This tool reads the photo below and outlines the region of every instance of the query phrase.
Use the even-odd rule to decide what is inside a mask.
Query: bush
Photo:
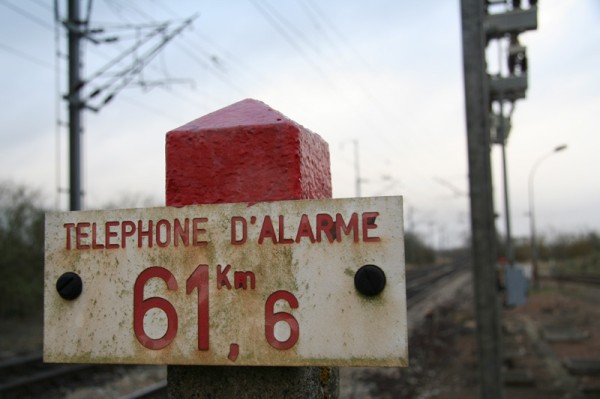
[[[429,247],[414,233],[410,232],[406,232],[404,237],[405,243],[405,255],[406,263],[411,264],[422,264],[433,263],[435,259],[435,254],[434,250]]]
[[[43,307],[43,276],[44,254],[44,213],[40,206],[40,195],[36,192],[11,183],[1,183],[0,188],[0,270],[2,270],[2,279],[0,279],[0,317],[24,317],[29,315],[34,316],[41,314]]]

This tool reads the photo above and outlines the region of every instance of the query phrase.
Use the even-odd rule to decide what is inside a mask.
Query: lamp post
[[[537,284],[538,278],[538,254],[536,236],[534,201],[534,177],[535,173],[542,162],[554,154],[566,149],[567,145],[563,144],[556,147],[550,152],[546,154],[537,160],[531,169],[529,176],[529,182],[528,186],[529,192],[529,214],[530,218],[531,252],[534,284]]]

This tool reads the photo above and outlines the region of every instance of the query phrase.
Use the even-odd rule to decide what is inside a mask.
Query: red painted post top
[[[166,204],[170,206],[180,206],[205,203],[246,202],[274,201],[279,200],[331,198],[331,181],[328,145],[321,137],[286,117],[262,102],[251,99],[246,99],[192,121],[167,133],[166,144]]]

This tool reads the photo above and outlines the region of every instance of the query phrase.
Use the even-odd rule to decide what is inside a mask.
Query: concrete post
[[[475,309],[476,313],[480,382],[480,397],[487,399],[503,399],[503,387],[501,369],[502,363],[500,310],[497,292],[496,255],[496,233],[494,221],[494,209],[490,153],[489,104],[489,90],[485,62],[485,51],[486,41],[483,26],[486,3],[480,0],[461,0],[461,11],[466,118],[472,241],[472,251]]]
[[[328,144],[318,136],[259,101],[247,99],[195,120],[168,133],[166,139],[166,202],[169,207],[199,204],[331,198],[331,181]],[[233,367],[211,366],[168,366],[168,398],[336,398],[338,394],[338,369],[325,367]]]

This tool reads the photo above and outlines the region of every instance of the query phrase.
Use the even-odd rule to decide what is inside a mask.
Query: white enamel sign
[[[140,209],[51,213],[46,214],[45,271],[44,361],[50,362],[234,365],[407,366],[407,335],[402,197],[369,198],[202,205]]]

